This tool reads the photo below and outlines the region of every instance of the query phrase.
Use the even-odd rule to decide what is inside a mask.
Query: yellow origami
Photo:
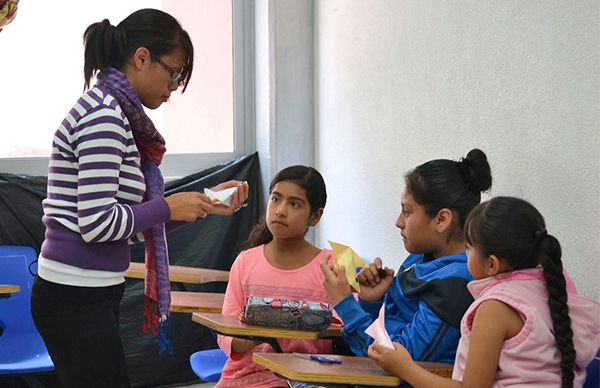
[[[366,267],[367,265],[363,259],[351,248],[345,245],[330,241],[329,243],[336,255],[336,261],[334,267],[335,271],[337,272],[340,266],[344,266],[347,280],[349,284],[356,292],[360,292],[360,286],[356,277],[356,268]]]

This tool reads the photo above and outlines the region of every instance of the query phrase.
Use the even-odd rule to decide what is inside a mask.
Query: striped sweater
[[[54,135],[51,158],[49,164],[47,197],[43,202],[44,215],[42,219],[46,227],[45,239],[42,245],[41,257],[85,269],[108,271],[123,271],[128,267],[130,255],[129,242],[142,241],[141,232],[155,224],[168,221],[170,217],[170,211],[164,197],[141,203],[146,189],[144,177],[140,168],[140,158],[128,120],[115,99],[103,89],[96,86],[83,95],[67,115]]]

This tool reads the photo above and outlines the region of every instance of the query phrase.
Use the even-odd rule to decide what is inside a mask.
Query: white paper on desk
[[[385,328],[385,304],[382,304],[379,314],[378,318],[365,330],[365,333],[372,337],[376,342],[385,347],[392,349],[394,349],[394,347],[387,331]]]
[[[213,191],[209,189],[204,189],[204,194],[210,198],[216,200],[215,204],[222,204],[226,206],[230,206],[233,198],[233,193],[236,191],[237,187],[230,188],[218,191]]]

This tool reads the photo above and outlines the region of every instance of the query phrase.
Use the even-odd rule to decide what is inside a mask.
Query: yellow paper
[[[329,243],[336,255],[336,261],[334,267],[337,272],[339,267],[344,265],[346,277],[349,284],[355,291],[360,292],[360,286],[356,278],[356,267],[366,267],[367,265],[361,257],[349,247],[345,245],[330,241]]]

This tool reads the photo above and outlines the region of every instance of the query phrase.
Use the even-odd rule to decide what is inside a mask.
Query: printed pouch
[[[332,310],[330,305],[326,303],[307,301],[302,301],[279,298],[249,296],[246,302],[243,319],[246,323],[265,326],[279,327],[291,329],[312,330],[319,331],[328,327],[332,319]]]

